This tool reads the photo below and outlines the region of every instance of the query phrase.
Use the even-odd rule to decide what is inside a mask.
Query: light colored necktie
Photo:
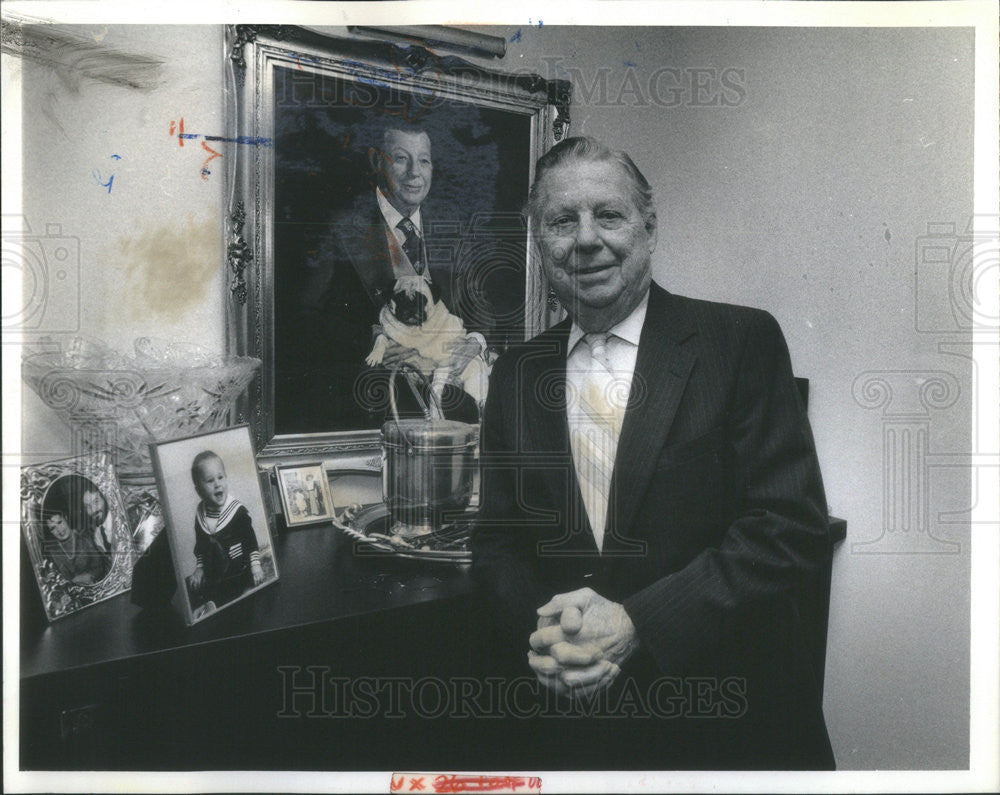
[[[589,333],[584,335],[584,339],[590,350],[592,360],[602,365],[606,371],[611,371],[611,365],[608,354],[607,345],[609,338],[609,334],[605,332],[598,333]]]
[[[605,528],[610,486],[618,440],[624,414],[624,406],[617,405],[615,385],[616,381],[609,358],[607,333],[590,333],[583,337],[589,349],[589,364],[580,375],[580,393],[573,397],[577,404],[571,408],[575,416],[571,440],[574,462],[583,500],[588,513],[598,549],[602,547]]]

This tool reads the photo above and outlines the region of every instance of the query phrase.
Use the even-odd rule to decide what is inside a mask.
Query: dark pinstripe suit
[[[497,609],[503,641],[522,657],[536,622],[534,610],[554,594],[586,586],[625,606],[636,627],[641,650],[625,665],[616,686],[630,675],[645,683],[657,676],[737,677],[746,682],[746,712],[740,719],[660,722],[652,734],[648,721],[628,743],[665,767],[830,767],[833,762],[821,709],[824,636],[820,638],[829,591],[828,568],[831,552],[823,488],[811,433],[793,378],[785,342],[776,321],[764,311],[673,296],[653,283],[614,471],[603,554],[598,554],[574,474],[563,393],[568,320],[507,353],[495,365],[483,420],[481,509],[473,541],[474,574]]]

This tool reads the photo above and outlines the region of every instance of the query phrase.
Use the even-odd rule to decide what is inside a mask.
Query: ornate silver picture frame
[[[365,281],[364,249],[375,227],[347,210],[375,209],[377,176],[370,155],[389,127],[428,136],[433,153],[433,181],[421,209],[429,273],[470,331],[482,331],[490,355],[549,326],[548,288],[532,252],[521,211],[537,157],[567,134],[570,84],[533,75],[496,72],[415,44],[334,38],[299,27],[237,25],[226,28],[226,60],[228,76],[227,138],[235,142],[227,165],[229,193],[226,308],[229,352],[261,358],[263,365],[234,418],[249,425],[262,460],[355,457],[377,450],[386,386],[365,369],[363,350],[371,348],[370,317],[357,318],[372,292],[349,292],[342,274]]]
[[[116,474],[108,453],[97,453],[79,457],[23,467],[21,471],[21,527],[47,618],[52,621],[125,592],[130,588],[135,555],[127,516]]]

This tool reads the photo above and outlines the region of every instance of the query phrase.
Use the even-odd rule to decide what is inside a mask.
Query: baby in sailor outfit
[[[201,500],[196,511],[194,552],[197,562],[195,570],[188,580],[190,589],[200,602],[213,602],[217,608],[235,599],[248,589],[263,582],[264,576],[260,561],[257,541],[248,510],[238,500],[229,495],[225,466],[220,456],[207,449],[194,457],[191,470],[194,486]]]
[[[486,398],[490,368],[481,356],[486,348],[485,339],[477,332],[467,333],[462,320],[450,312],[443,301],[436,300],[427,282],[421,277],[402,277],[396,281],[392,298],[381,310],[379,318],[382,329],[366,361],[371,367],[380,364],[390,340],[417,351],[419,355],[434,362],[435,367],[431,375],[431,387],[439,397],[448,381],[456,382],[481,405]],[[480,346],[480,355],[474,356],[456,373],[452,361],[457,344],[466,340],[476,340]]]

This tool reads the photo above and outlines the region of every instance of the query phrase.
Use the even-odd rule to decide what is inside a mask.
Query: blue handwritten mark
[[[633,68],[637,67],[637,64],[633,62],[626,60],[624,62],[623,60],[623,65],[627,67],[633,67]]]
[[[385,80],[390,81],[399,81],[401,78],[400,72],[405,70],[411,74],[417,74],[419,66],[404,63],[396,65],[394,70],[380,68],[361,62],[350,60],[346,60],[341,63],[347,67],[351,75],[361,78],[373,73]],[[381,85],[378,83],[371,83],[374,85]],[[370,77],[371,81],[376,78]]]
[[[635,40],[634,44],[637,51],[641,52],[642,48],[639,42]]]
[[[369,76],[358,74],[354,74],[358,82],[379,87],[392,87],[386,82]]]
[[[539,19],[537,23],[537,27],[540,28],[544,25],[543,20]],[[535,24],[531,18],[529,18],[529,25],[533,25]]]
[[[97,183],[99,185],[107,188],[107,193],[110,194],[113,184],[114,175],[111,175],[107,182],[102,181],[102,176],[99,171],[93,171],[92,175]]]
[[[111,157],[111,159],[117,160],[121,160],[122,158],[120,155],[116,154],[112,154]]]
[[[269,147],[273,146],[273,139],[265,137],[245,136],[228,137],[213,135],[207,135],[188,133],[179,133],[178,138],[190,140],[202,138],[206,141],[241,144],[246,145]]]
[[[321,62],[317,57],[308,55],[303,53],[293,52],[288,53],[298,61],[305,61],[308,63],[315,63],[317,64]]]
[[[509,40],[511,43],[516,42],[520,42],[522,38],[522,30],[519,28],[510,38]]]

